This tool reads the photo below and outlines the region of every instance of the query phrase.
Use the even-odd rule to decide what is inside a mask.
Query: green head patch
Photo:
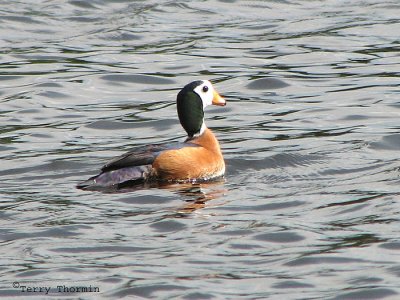
[[[193,137],[196,134],[200,132],[203,122],[204,115],[203,104],[201,97],[197,93],[193,92],[196,87],[203,83],[202,81],[195,81],[185,86],[178,94],[177,99],[177,109],[180,122],[182,126],[187,133],[189,137]]]

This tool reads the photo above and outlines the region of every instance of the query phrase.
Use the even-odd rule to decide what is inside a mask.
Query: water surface
[[[197,299],[397,299],[400,293],[399,186],[400,115],[399,94],[399,4],[397,0],[309,1],[216,1],[56,1],[17,1],[0,3],[0,155],[1,159],[0,178],[1,297],[43,298],[44,291],[24,291],[22,287],[51,287],[49,294],[55,298],[80,297],[86,299],[112,298]],[[220,140],[227,166],[226,180],[202,185],[178,185],[121,191],[115,194],[75,190],[76,183],[95,174],[104,163],[134,146],[185,139],[176,116],[175,97],[181,87],[196,79],[210,79],[228,102],[227,107],[207,109],[206,122]],[[60,290],[56,287],[93,287],[92,291]]]

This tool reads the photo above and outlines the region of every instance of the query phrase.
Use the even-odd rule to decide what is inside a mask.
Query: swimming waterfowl
[[[210,105],[224,106],[226,102],[213,87],[209,80],[198,80],[188,84],[177,94],[177,111],[180,122],[187,134],[186,141],[172,144],[158,144],[138,147],[112,160],[101,168],[101,173],[77,185],[81,189],[119,187],[142,182],[153,181],[180,182],[194,182],[208,180],[223,176],[225,172],[225,164],[219,143],[212,131],[204,123],[204,108]]]

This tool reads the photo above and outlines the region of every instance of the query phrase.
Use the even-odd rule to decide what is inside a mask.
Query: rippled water
[[[397,0],[305,1],[298,0],[280,1],[211,0],[203,1],[90,1],[24,1],[0,2],[0,152],[1,160],[0,177],[1,297],[43,297],[45,292],[38,287],[49,287],[52,297],[186,299],[375,299],[400,297],[400,249],[399,226],[400,162],[399,31],[400,4]],[[207,124],[219,138],[228,165],[225,181],[199,185],[181,185],[106,193],[75,190],[76,183],[97,173],[103,163],[136,145],[182,140],[185,135],[178,122],[174,103],[176,94],[183,85],[195,79],[210,79],[229,103],[225,108],[210,108],[206,113]],[[80,287],[92,287],[93,291],[73,290]]]

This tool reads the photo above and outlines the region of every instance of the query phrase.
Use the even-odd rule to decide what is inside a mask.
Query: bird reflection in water
[[[190,184],[191,183],[183,184],[177,184],[161,187],[173,191],[184,198],[185,204],[177,210],[180,213],[190,213],[205,207],[207,202],[211,200],[215,200],[226,194],[227,190],[224,186],[224,179],[217,180],[219,181],[206,182]]]
[[[215,200],[226,194],[228,190],[224,187],[225,180],[223,177],[216,180],[194,183],[166,183],[156,182],[137,184],[129,186],[130,185],[95,189],[98,191],[109,194],[115,194],[135,192],[140,190],[156,188],[159,189],[168,190],[180,196],[185,203],[185,204],[175,210],[175,212],[181,214],[190,213],[205,207],[207,202],[211,200]]]

